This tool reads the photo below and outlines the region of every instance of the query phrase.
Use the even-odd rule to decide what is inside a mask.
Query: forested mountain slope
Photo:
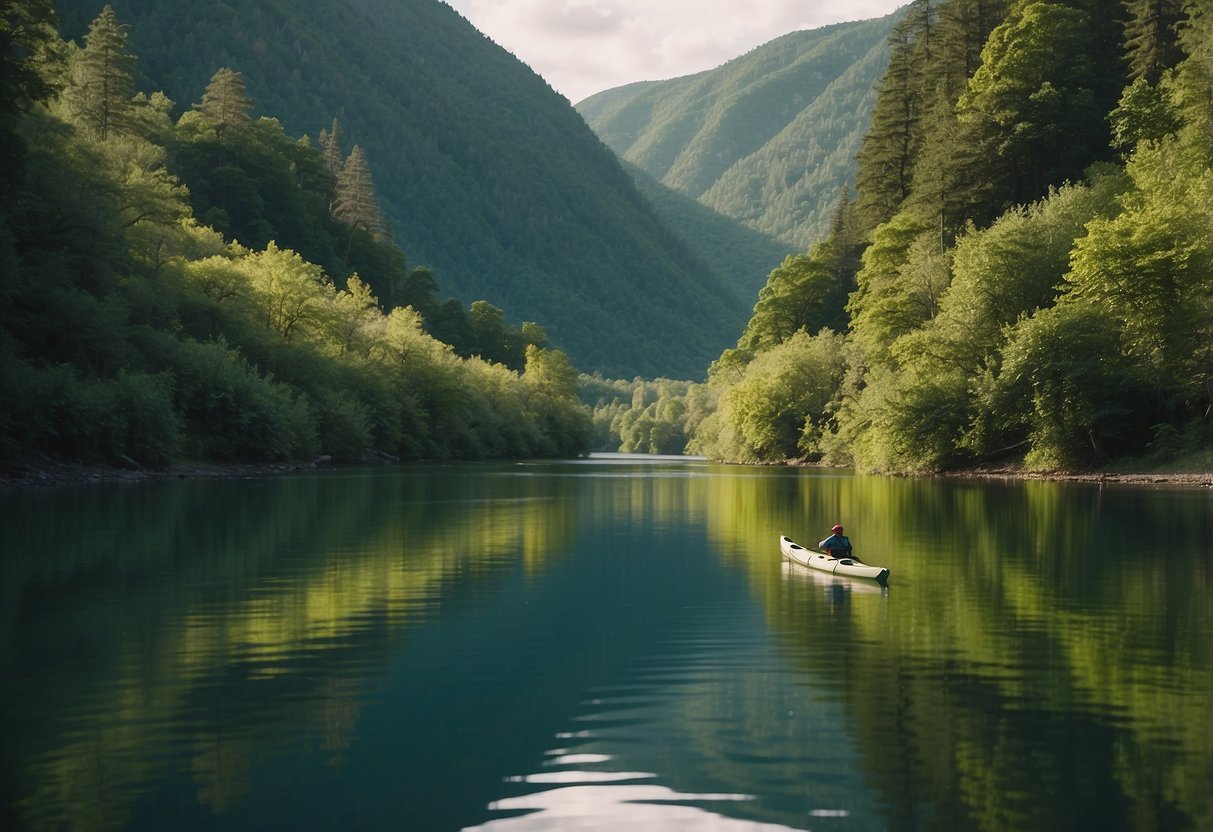
[[[713,365],[707,392],[690,389],[681,408],[671,387],[647,411],[612,423],[646,427],[649,441],[680,429],[698,453],[739,461],[805,459],[885,471],[925,471],[1008,465],[1046,471],[1098,468],[1132,458],[1177,467],[1213,464],[1213,108],[1213,7],[1205,0],[914,0],[893,32],[889,61],[858,159],[856,200],[841,211],[829,237],[772,272],[742,338]],[[720,402],[717,410],[693,425],[683,417],[701,400]]]
[[[258,111],[279,117],[287,134],[314,136],[339,117],[347,143],[362,147],[385,215],[410,262],[433,267],[441,290],[467,301],[484,298],[516,319],[538,321],[581,368],[628,376],[639,373],[695,377],[743,325],[753,297],[741,298],[721,283],[714,269],[665,227],[614,158],[567,103],[526,66],[483,36],[448,6],[433,0],[313,0],[305,5],[282,0],[185,4],[171,0],[116,0],[113,8],[130,29],[130,48],[139,58],[135,85],[144,90],[165,90],[180,111],[191,106],[216,70],[227,65],[242,73]],[[101,8],[99,0],[57,0],[63,36],[78,39]]]
[[[670,188],[629,162],[624,162],[624,167],[632,176],[638,190],[655,208],[666,225],[683,239],[703,259],[712,265],[724,283],[749,302],[753,301],[770,273],[795,247],[739,223]]]
[[[432,288],[424,270],[405,271],[403,256],[381,229],[362,154],[356,146],[336,170],[328,153],[288,135],[273,117],[252,118],[252,104],[240,74],[221,67],[201,93],[201,105],[173,119],[164,93],[135,93],[127,26],[107,5],[90,24],[82,45],[60,41],[50,0],[31,0],[8,10],[5,45],[0,54],[0,175],[0,407],[0,472],[41,479],[45,462],[91,463],[138,469],[188,461],[251,463],[331,459],[570,456],[589,450],[590,415],[576,398],[576,372],[564,352],[548,349],[541,327],[504,327],[500,311],[483,302],[442,304],[448,323],[463,323],[459,346],[438,340],[415,309],[377,301],[375,286],[409,295],[433,312]]]
[[[785,35],[713,70],[667,81],[634,84],[597,94],[576,105],[589,124],[616,153],[663,183],[752,228],[802,249],[827,235],[832,212],[846,187],[854,184],[855,156],[869,121],[875,97],[874,87],[887,64],[888,36],[900,13],[873,20],[841,24]]]

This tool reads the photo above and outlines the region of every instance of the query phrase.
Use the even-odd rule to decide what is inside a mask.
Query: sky
[[[575,103],[594,93],[640,80],[663,80],[713,68],[785,33],[839,22],[869,19],[886,15],[910,0],[445,0],[477,28],[543,76],[553,88]]]

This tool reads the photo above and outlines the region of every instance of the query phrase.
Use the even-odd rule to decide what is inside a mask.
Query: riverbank
[[[48,461],[4,468],[0,473],[0,488],[19,488],[98,483],[122,484],[161,479],[199,479],[206,478],[229,479],[270,476],[318,469],[332,463],[331,457],[322,456],[309,462],[269,463],[179,463],[156,469],[133,464],[122,467]]]
[[[1008,468],[997,468],[947,472],[937,476],[944,478],[963,479],[983,479],[1059,481],[1064,482],[1109,483],[1208,488],[1213,490],[1213,472],[1057,472],[1039,472]]]
[[[96,483],[122,484],[161,479],[196,479],[205,478],[228,479],[271,476],[316,470],[332,464],[331,456],[321,456],[309,461],[266,463],[176,463],[161,469],[143,467],[133,463],[125,467],[43,461],[0,469],[0,488],[17,488]],[[1028,480],[1146,485],[1213,489],[1213,471],[1156,471],[1038,472],[1009,467],[999,467],[943,472],[934,476],[945,479]],[[399,462],[385,455],[359,464],[375,465]]]

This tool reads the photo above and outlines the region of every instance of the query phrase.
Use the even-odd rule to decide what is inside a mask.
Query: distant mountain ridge
[[[867,129],[875,97],[874,87],[887,65],[889,35],[901,12],[878,19],[839,24],[782,36],[715,69],[666,81],[636,83],[595,94],[576,106],[596,134],[621,157],[664,184],[753,229],[801,249],[826,236],[831,215],[845,187],[853,187],[856,155]]]
[[[119,19],[128,25],[140,89],[165,91],[182,111],[197,102],[215,70],[226,65],[242,72],[258,113],[273,114],[290,134],[315,136],[337,116],[342,124],[346,152],[356,143],[365,151],[384,214],[411,264],[432,266],[442,292],[468,302],[482,298],[502,308],[513,319],[539,322],[579,368],[615,376],[701,377],[709,362],[741,332],[753,301],[666,226],[613,156],[573,109],[535,73],[438,0],[230,0],[222,4],[151,0],[112,0]],[[78,39],[100,10],[103,0],[56,0],[63,35]]]

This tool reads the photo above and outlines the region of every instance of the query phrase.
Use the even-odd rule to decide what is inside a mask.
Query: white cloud
[[[447,0],[480,30],[525,62],[574,103],[601,90],[640,80],[660,80],[709,69],[785,33],[843,21],[867,19],[886,15],[909,0]]]

